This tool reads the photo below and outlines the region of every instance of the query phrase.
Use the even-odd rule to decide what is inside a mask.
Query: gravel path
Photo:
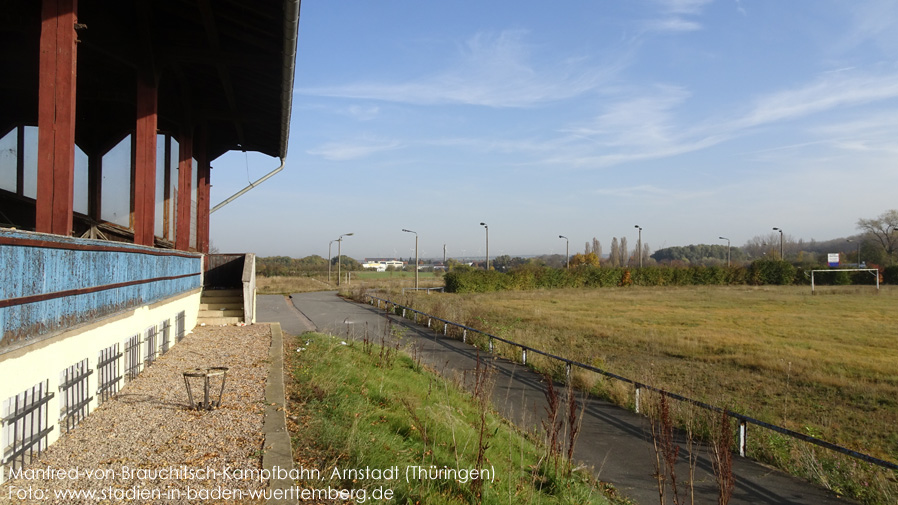
[[[261,500],[250,498],[249,491],[266,489],[268,480],[260,471],[264,401],[271,333],[268,325],[199,327],[127,385],[112,399],[103,404],[23,470],[23,476],[0,485],[0,503],[173,503],[253,503]],[[210,412],[190,411],[182,371],[213,366],[229,367],[221,408]],[[95,497],[56,496],[67,491],[96,492]]]

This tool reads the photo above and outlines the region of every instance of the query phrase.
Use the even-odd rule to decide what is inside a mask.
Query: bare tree
[[[601,244],[598,239],[594,237],[592,241],[592,252],[596,254],[599,259],[601,259],[602,255],[602,249]]]
[[[616,267],[621,265],[621,257],[620,250],[617,237],[613,237],[611,245],[610,262],[610,266]]]
[[[651,254],[651,250],[648,243],[644,243],[643,245],[642,258],[643,264],[644,264],[648,261]]]
[[[584,254],[587,255],[591,252],[590,248],[590,244],[591,243],[587,242],[585,244]]]
[[[876,239],[883,249],[889,261],[894,261],[896,252],[898,249],[898,210],[893,209],[887,211],[872,219],[859,219],[857,222],[857,228],[870,235]]]

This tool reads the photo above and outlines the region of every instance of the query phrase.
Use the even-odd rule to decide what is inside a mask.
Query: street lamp
[[[773,227],[772,229],[779,232],[780,236],[780,260],[784,260],[783,239],[783,231],[782,229],[777,227]]]
[[[488,230],[488,226],[486,223],[482,222],[481,221],[480,225],[485,227],[486,235],[486,269],[488,272],[489,268],[489,245]]]
[[[336,240],[332,240],[329,242],[328,263],[328,284],[330,283],[331,279],[331,262],[332,257],[331,250],[332,243],[337,240],[335,239]]]
[[[857,268],[861,268],[860,254],[861,246],[861,242],[859,239],[857,242]],[[850,243],[854,241],[851,239],[845,239]]]
[[[642,257],[643,255],[642,251],[641,234],[642,228],[638,225],[633,226],[638,229],[638,245],[637,243],[638,248],[637,252],[639,260],[638,264],[641,269],[643,265],[643,261]]]
[[[415,232],[407,229],[403,229],[401,231],[415,234],[415,289],[418,290],[418,234]]]
[[[341,256],[342,258],[341,249],[342,241],[343,237],[347,236],[351,236],[355,233],[347,233],[342,235],[336,240],[338,243],[338,273],[337,286],[340,286],[341,278],[340,280],[341,274]]]
[[[559,238],[562,238],[566,240],[566,268],[570,269],[569,268],[569,241],[567,237],[565,236],[559,235]]]
[[[728,251],[727,255],[728,267],[732,266],[731,265],[730,246],[730,239],[722,236],[720,236],[719,239],[724,240],[726,240],[728,244]]]

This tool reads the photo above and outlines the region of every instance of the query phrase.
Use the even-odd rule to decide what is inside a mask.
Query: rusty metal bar
[[[196,276],[201,274],[197,272],[183,275],[152,278],[105,285],[86,288],[81,288],[16,298],[0,300],[0,308],[31,303],[53,299],[85,294],[131,286],[156,282],[167,281]]]

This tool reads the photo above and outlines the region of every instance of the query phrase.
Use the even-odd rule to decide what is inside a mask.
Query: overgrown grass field
[[[397,302],[537,348],[733,410],[887,460],[898,461],[898,329],[896,325],[898,289],[885,285],[878,293],[871,287],[830,287],[814,296],[807,287],[737,287],[624,288],[517,291],[470,295],[418,294],[392,295]],[[815,480],[835,490],[874,503],[896,500],[896,474],[871,469],[756,428],[749,434],[749,455]],[[632,402],[632,391],[618,382],[605,380],[593,373],[577,373],[574,379],[582,386],[625,405]],[[547,371],[562,371],[555,363],[531,357],[533,365]]]
[[[258,294],[286,294],[332,290],[337,290],[337,273],[335,268],[329,280],[326,273],[322,274],[311,274],[303,276],[257,276],[256,281]],[[356,289],[383,288],[397,291],[403,288],[414,288],[415,284],[414,272],[404,272],[400,271],[384,272],[365,271],[351,273],[349,283],[345,282],[345,272],[343,272],[344,282],[340,287]],[[419,272],[419,287],[437,287],[443,285],[442,277],[431,272]]]

